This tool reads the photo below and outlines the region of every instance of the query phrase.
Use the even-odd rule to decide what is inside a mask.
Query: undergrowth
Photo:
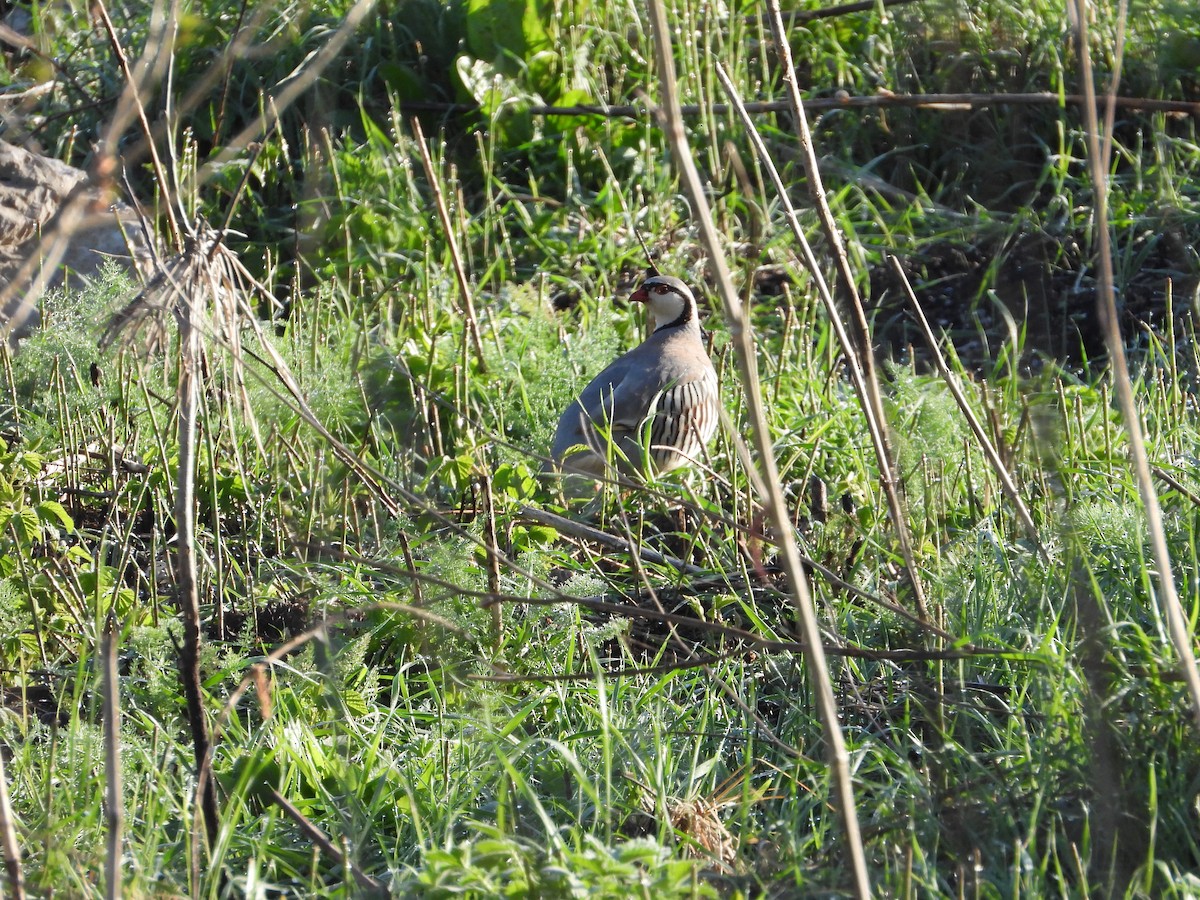
[[[628,4],[512,4],[402,2],[387,6],[260,146],[208,173],[202,163],[260,111],[261,93],[305,61],[349,7],[269,6],[252,23],[266,52],[238,62],[178,129],[188,148],[176,165],[194,215],[220,222],[247,167],[249,190],[236,200],[231,243],[282,302],[264,339],[246,332],[244,396],[214,377],[205,393],[197,497],[206,698],[213,723],[221,818],[216,844],[200,847],[190,736],[174,668],[180,631],[174,578],[178,347],[96,349],[109,314],[127,302],[134,285],[113,268],[88,290],[45,300],[42,331],[4,359],[0,493],[0,663],[3,667],[5,765],[31,891],[97,897],[106,860],[100,643],[110,622],[117,632],[125,830],[121,874],[128,894],[350,896],[361,889],[350,863],[398,896],[799,896],[840,894],[850,888],[810,680],[794,645],[794,615],[756,492],[736,452],[746,430],[729,341],[661,136],[648,119],[540,116],[534,106],[639,102],[638,89],[654,94],[642,15]],[[705,55],[718,56],[750,97],[775,96],[778,77],[757,7],[679,4],[684,101],[701,104],[690,133],[758,336],[759,370],[790,514],[814,576],[875,890],[883,896],[1194,896],[1200,892],[1200,754],[1158,603],[1141,513],[1095,332],[1090,201],[1079,122],[1071,107],[829,110],[813,121],[835,213],[871,308],[887,378],[888,417],[937,639],[915,622],[868,435],[836,342],[733,114],[718,113]],[[1192,629],[1200,616],[1194,306],[1200,233],[1194,120],[1124,110],[1118,120],[1110,199],[1123,311],[1179,585]],[[715,440],[706,466],[568,511],[540,468],[559,411],[610,358],[639,340],[645,325],[622,303],[647,265],[635,229],[667,270],[697,287],[732,426]],[[996,2],[978,10],[928,3],[796,26],[792,39],[807,93],[1073,91],[1078,78],[1058,5]],[[56,90],[26,130],[77,163],[90,151],[55,118],[78,107],[81,134],[103,120],[116,69],[68,28],[87,12],[66,3],[38,17],[37,40],[86,78]],[[1131,19],[1124,92],[1195,98],[1189,9],[1162,1]],[[950,353],[952,368],[1030,508],[1048,559],[1040,558],[902,309],[886,255],[898,255]],[[175,48],[178,81],[197,75],[234,27],[221,6],[191,8]],[[479,318],[481,351],[470,346],[461,289],[410,124],[420,114]],[[266,339],[281,351],[317,419],[380,479],[370,486],[303,417],[266,364]],[[529,517],[528,507],[585,517],[621,541],[683,560],[691,571],[609,548]],[[763,119],[771,150],[801,193],[790,121]],[[152,22],[137,6],[118,22],[125,41],[139,49]],[[333,840],[337,854],[319,852],[278,797]],[[516,10],[534,17],[514,49],[497,23]],[[206,333],[206,371],[220,374],[226,350]],[[3,72],[14,83],[40,58],[11,57]],[[412,107],[415,101],[477,103],[471,112]],[[1096,28],[1105,47],[1116,21],[1102,10]],[[267,655],[313,628],[291,652]]]

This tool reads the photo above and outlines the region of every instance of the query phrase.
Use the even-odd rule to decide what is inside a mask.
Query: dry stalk
[[[0,752],[0,845],[2,845],[9,886],[13,900],[24,900],[25,896],[24,880],[20,846],[18,842],[10,800],[4,762],[4,754]]]
[[[153,53],[157,54],[162,67],[170,57],[167,22],[158,29],[161,40],[148,42],[138,79],[119,42],[102,2],[98,6],[125,79],[124,104],[130,109],[118,132],[116,120],[109,128],[115,138],[135,116],[147,140],[158,186],[164,200],[176,255],[159,269],[158,275],[111,321],[105,340],[110,341],[129,326],[131,331],[150,321],[160,336],[165,335],[166,321],[173,317],[179,329],[178,381],[176,386],[178,458],[174,491],[174,513],[176,528],[176,582],[184,636],[178,663],[191,733],[197,776],[196,790],[199,810],[210,849],[215,846],[219,832],[219,809],[211,764],[210,739],[200,671],[201,623],[197,553],[195,480],[203,362],[202,330],[209,312],[216,329],[239,343],[236,303],[237,290],[221,260],[214,260],[212,230],[198,230],[175,217],[172,187],[153,140],[153,132],[140,97],[146,84],[156,78]],[[192,883],[199,884],[199,852],[192,856]],[[239,359],[234,358],[235,377],[245,397]],[[161,22],[161,10],[156,7],[153,18]],[[199,844],[199,832],[193,831],[193,844]]]
[[[202,354],[199,327],[201,301],[194,291],[185,291],[177,297],[180,351],[177,399],[179,412],[178,429],[178,465],[175,484],[176,566],[179,600],[184,632],[179,663],[197,767],[198,788],[203,785],[200,797],[200,807],[210,847],[215,846],[219,829],[218,808],[214,781],[210,771],[209,736],[199,670],[201,621],[196,551],[195,486],[197,444],[197,421],[200,392]]]
[[[1171,488],[1187,499],[1195,506],[1200,506],[1200,495],[1189,488],[1160,466],[1154,466],[1152,470],[1154,474]]]
[[[999,106],[1086,106],[1086,96],[1077,94],[1060,94],[1053,92],[1015,92],[977,93],[883,94],[828,98],[816,98],[806,101],[806,107],[813,110],[914,108],[953,113]],[[1193,101],[1127,96],[1114,97],[1115,105],[1121,109],[1144,112],[1160,112],[1175,116],[1200,116],[1200,102]],[[779,111],[783,105],[778,103],[759,103],[761,112]]]
[[[775,187],[789,225],[801,249],[801,256],[810,273],[844,355],[865,419],[882,473],[891,462],[882,419],[873,414],[874,407],[869,380],[860,361],[860,355],[846,327],[834,298],[805,233],[783,180],[735,87],[719,62],[714,61],[714,69],[731,101],[730,105],[737,111],[761,161]],[[916,594],[918,619],[923,623],[930,623],[919,578],[912,582],[918,587]],[[891,499],[899,506],[898,494],[886,490],[894,482],[889,475],[880,478],[889,499],[889,509],[894,509]],[[901,505],[901,515],[892,517],[899,533],[902,529],[907,539],[907,524]],[[869,352],[866,358],[873,358]]]
[[[678,100],[678,87],[666,14],[661,0],[651,0],[649,7],[662,104],[660,118],[711,265],[715,274],[735,348],[752,431],[767,495],[763,497],[769,519],[777,535],[784,568],[788,576],[797,611],[809,675],[824,728],[831,776],[845,831],[851,871],[857,897],[870,896],[870,884],[855,803],[849,758],[840,728],[838,710],[821,641],[820,628],[781,489],[759,385],[753,336],[731,277],[700,178],[686,140]]]
[[[103,637],[101,649],[103,680],[103,711],[105,754],[105,817],[107,829],[107,840],[105,869],[106,897],[110,900],[120,900],[122,894],[121,865],[124,819],[120,735],[120,713],[117,668],[117,628],[114,617],[110,612]]]
[[[1029,538],[1034,544],[1042,561],[1048,563],[1051,557],[1042,542],[1030,512],[1022,498],[1015,482],[985,430],[972,409],[944,358],[935,336],[902,267],[894,256],[890,256],[889,261],[895,274],[905,289],[907,297],[921,327],[925,340],[940,373],[1001,483],[1003,490],[1013,505]]]
[[[581,608],[622,618],[640,620],[662,625],[686,627],[689,631],[707,633],[759,652],[787,654],[808,653],[808,645],[803,641],[766,638],[739,627],[697,619],[694,615],[669,612],[592,597],[572,597],[568,600]],[[985,656],[994,656],[1031,661],[1038,659],[1034,654],[1009,649],[968,646],[945,649],[912,649],[882,650],[846,644],[832,644],[821,642],[820,647],[823,655],[849,658],[903,662],[964,659]],[[548,606],[563,602],[563,598],[508,595],[494,597],[482,591],[469,591],[448,583],[443,583],[448,596],[480,597],[489,602],[519,603],[534,606]]]
[[[784,84],[790,101],[807,176],[809,192],[838,271],[843,304],[848,310],[855,346],[842,348],[848,354],[857,352],[865,393],[860,396],[868,422],[889,514],[912,589],[917,610],[922,619],[929,618],[923,584],[917,564],[904,504],[902,500],[887,431],[887,424],[875,363],[869,325],[839,231],[825,195],[817,159],[779,6],[778,0],[767,0],[778,55],[781,63]]]
[[[555,528],[560,533],[591,542],[612,550],[634,554],[644,561],[653,565],[667,566],[685,574],[698,575],[702,573],[703,569],[676,557],[660,553],[643,545],[641,541],[632,543],[621,537],[534,507],[525,506],[521,510],[522,518],[543,525]]]
[[[1108,220],[1106,170],[1103,163],[1111,150],[1101,148],[1088,30],[1088,0],[1073,0],[1084,93],[1088,100],[1084,105],[1089,170],[1092,178],[1098,274],[1098,310],[1110,362],[1117,403],[1122,415],[1129,441],[1131,463],[1145,510],[1163,610],[1191,698],[1196,723],[1200,728],[1200,672],[1192,644],[1194,639],[1176,589],[1163,520],[1143,435],[1140,415],[1133,392],[1116,305]],[[1112,132],[1104,134],[1105,148],[1111,148]]]
[[[130,303],[113,317],[102,343],[128,341],[141,332],[148,331],[144,346],[165,346],[172,321],[178,326],[179,354],[176,391],[178,458],[174,489],[174,511],[176,527],[176,577],[184,640],[179,651],[180,676],[191,730],[196,771],[196,797],[209,848],[216,846],[220,822],[216,786],[211,769],[211,743],[199,665],[202,638],[196,536],[196,506],[195,491],[201,394],[205,356],[204,337],[221,342],[229,349],[234,381],[241,393],[229,392],[246,402],[240,335],[242,324],[247,319],[257,324],[252,311],[246,310],[246,285],[234,255],[217,242],[214,230],[203,226],[198,233],[186,235],[184,252],[162,263],[157,274]],[[201,860],[199,827],[193,831],[192,882],[199,885]],[[254,424],[247,405],[247,420]]]
[[[479,481],[484,501],[484,522],[487,569],[487,580],[489,591],[498,595],[501,590],[501,567],[495,504],[491,473],[485,470]],[[491,609],[493,636],[496,647],[500,646],[503,639],[503,613],[501,604],[494,604]],[[486,465],[486,459],[481,459],[481,464]],[[480,457],[485,456],[481,450]]]
[[[165,212],[171,239],[176,252],[181,252],[183,248],[183,236],[172,199],[168,193],[170,184],[155,142],[150,139],[153,133],[141,97],[141,87],[134,75],[127,55],[116,33],[103,0],[96,0],[93,8],[98,11],[126,84],[130,87],[129,100],[146,137],[155,179],[166,201],[161,205]],[[164,48],[170,53],[171,42],[166,41],[159,45],[159,52]],[[150,47],[156,42],[147,42],[147,57],[150,52]],[[149,65],[144,61],[145,68],[150,69]]]
[[[702,576],[707,572],[703,568],[673,556],[656,551],[639,542],[632,543],[624,538],[585,524],[525,505],[520,512],[523,519],[555,528],[558,532],[576,539],[592,542],[608,549],[636,555],[644,562],[669,567],[685,575]],[[899,604],[867,591],[840,577],[830,568],[802,553],[801,560],[805,567],[818,573],[834,588],[883,608],[934,634],[954,646],[972,646],[932,623],[921,619]],[[735,589],[746,584],[746,580],[722,578],[721,583],[726,588]],[[709,583],[709,579],[691,583],[693,588],[702,588]],[[761,484],[761,479],[755,477],[756,484]]]
[[[445,597],[459,597],[479,600],[485,606],[494,603],[516,603],[538,606],[571,603],[596,612],[655,621],[661,624],[682,624],[694,631],[703,631],[761,651],[793,654],[804,652],[803,644],[795,641],[781,641],[721,623],[702,621],[693,616],[664,613],[625,603],[617,604],[598,598],[572,596],[531,574],[520,573],[543,591],[539,596],[499,593],[483,590],[473,590],[429,573],[367,559],[342,547],[326,547],[317,545],[304,548],[312,558],[322,555],[334,560],[347,560],[359,565],[370,565],[377,571],[443,590]],[[825,645],[827,655],[897,661],[961,659],[975,656],[996,656],[1037,662],[1037,655],[1005,648],[983,647],[956,641],[952,635],[944,635],[953,648],[944,650],[884,650],[842,645]],[[395,609],[436,625],[462,637],[467,636],[458,627],[422,607],[391,603],[378,603],[353,610],[356,615],[374,609]],[[268,657],[268,661],[278,660],[312,635],[303,635],[279,648]],[[860,595],[895,611],[900,609],[860,590]],[[348,613],[324,619],[316,630],[341,620]],[[433,602],[442,595],[430,592],[426,602]],[[240,697],[245,685],[234,693]],[[460,536],[467,537],[470,532],[462,531]]]
[[[365,872],[344,853],[339,850],[328,837],[285,797],[272,787],[269,793],[272,800],[327,857],[341,864],[350,873],[358,887],[368,897],[389,897],[390,893],[384,884]]]
[[[377,0],[357,0],[336,30],[320,49],[307,59],[303,67],[278,84],[275,92],[264,100],[262,113],[231,139],[217,155],[204,166],[200,174],[200,183],[206,181],[226,163],[241,153],[243,149],[269,131],[279,120],[280,114],[308,90],[327,67],[335,60],[359,26],[373,13]],[[236,54],[225,54],[225,60],[236,60]]]
[[[872,109],[911,108],[935,112],[958,113],[996,106],[1083,106],[1086,100],[1082,95],[1047,92],[983,93],[884,94],[811,98],[805,102],[805,109],[816,112],[843,109],[867,110]],[[550,116],[644,119],[648,112],[645,105],[619,104],[615,105],[581,105],[569,106],[535,105],[528,108],[529,115]],[[1200,117],[1200,102],[1191,101],[1122,96],[1115,98],[1116,106],[1122,109],[1145,112],[1162,112],[1170,115]],[[405,101],[399,105],[403,112],[410,115],[422,112],[447,114],[468,113],[479,109],[478,104],[429,101]],[[722,103],[703,104],[684,104],[679,108],[686,119],[702,115],[722,115],[731,111],[731,105]],[[744,106],[753,115],[769,114],[790,111],[792,107],[789,101],[747,101]]]
[[[433,193],[436,207],[448,244],[462,302],[462,313],[466,322],[468,334],[480,369],[485,369],[481,336],[473,301],[473,295],[459,248],[450,214],[418,119],[413,117],[411,124],[428,182]]]
[[[816,21],[861,12],[874,11],[883,8],[917,2],[921,0],[857,0],[857,1],[820,9],[802,10],[790,10],[787,14],[789,25],[801,22]],[[746,21],[760,21],[764,23],[768,22],[769,16],[749,15]]]
[[[90,178],[63,201],[56,216],[44,229],[38,252],[30,256],[9,283],[0,286],[0,308],[7,308],[25,285],[21,301],[7,321],[0,325],[0,341],[29,320],[49,279],[66,254],[71,236],[88,226],[94,201],[87,195],[93,186],[108,194],[114,192],[115,174],[120,167],[115,150],[133,120],[140,120],[144,134],[140,142],[121,155],[126,164],[134,164],[149,152],[169,217],[175,214],[166,172],[159,162],[154,143],[169,126],[161,120],[152,126],[146,117],[140,98],[147,94],[147,87],[162,80],[164,70],[171,63],[171,54],[162,50],[171,46],[168,36],[175,23],[174,15],[163,16],[157,6],[150,22],[155,27],[142,58],[132,66],[117,40],[102,4],[100,8],[126,82],[114,112],[97,143],[99,150]],[[264,105],[265,111],[230,141],[197,175],[197,184],[203,184],[225,163],[276,124],[281,113],[302,95],[334,60],[360,24],[373,12],[377,0],[358,0],[330,38],[303,68],[280,84]],[[266,7],[233,37],[225,52],[191,89],[176,109],[177,120],[199,104],[208,88],[245,52],[253,29],[265,16]],[[182,251],[181,232],[173,220],[171,230],[177,251]],[[0,42],[10,35],[7,29],[0,33]]]
[[[37,252],[30,255],[7,284],[0,285],[0,309],[8,308],[20,290],[25,292],[8,320],[0,325],[0,339],[6,340],[10,333],[25,324],[33,313],[39,298],[67,252],[71,237],[96,218],[93,210],[108,207],[103,197],[115,194],[115,174],[119,168],[115,150],[127,128],[138,116],[141,97],[150,83],[159,79],[169,56],[159,52],[164,44],[165,22],[156,15],[151,23],[158,26],[147,42],[145,54],[134,67],[122,66],[127,77],[114,111],[97,144],[98,153],[90,172],[90,179],[77,186],[60,205],[57,213],[43,229]],[[89,196],[93,187],[100,189],[101,199]]]

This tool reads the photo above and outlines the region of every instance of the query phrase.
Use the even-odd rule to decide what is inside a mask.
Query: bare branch
[[[473,294],[455,234],[454,228],[445,199],[419,120],[413,117],[411,124],[429,185],[434,197],[436,207],[450,251],[452,263],[458,284],[462,306],[462,313],[467,325],[467,331],[480,368],[484,368],[482,341],[473,301]]]
[[[106,625],[101,647],[103,682],[103,710],[105,757],[105,816],[107,831],[106,861],[105,866],[106,897],[112,900],[120,900],[122,893],[121,866],[124,820],[121,759],[120,712],[116,650],[118,631],[114,615],[110,612]]]

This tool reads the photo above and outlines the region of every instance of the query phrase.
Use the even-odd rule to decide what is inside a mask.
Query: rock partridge
[[[647,305],[654,322],[654,331],[644,342],[621,356],[597,375],[559,419],[551,452],[555,462],[565,471],[599,477],[612,465],[622,472],[653,472],[662,473],[699,459],[701,451],[713,435],[718,423],[718,380],[702,339],[695,298],[684,282],[672,276],[652,275],[629,298]]]

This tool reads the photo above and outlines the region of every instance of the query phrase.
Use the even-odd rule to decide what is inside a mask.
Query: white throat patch
[[[686,307],[686,300],[673,292],[668,292],[660,295],[650,290],[647,305],[654,320],[656,329],[676,321],[682,314]]]

